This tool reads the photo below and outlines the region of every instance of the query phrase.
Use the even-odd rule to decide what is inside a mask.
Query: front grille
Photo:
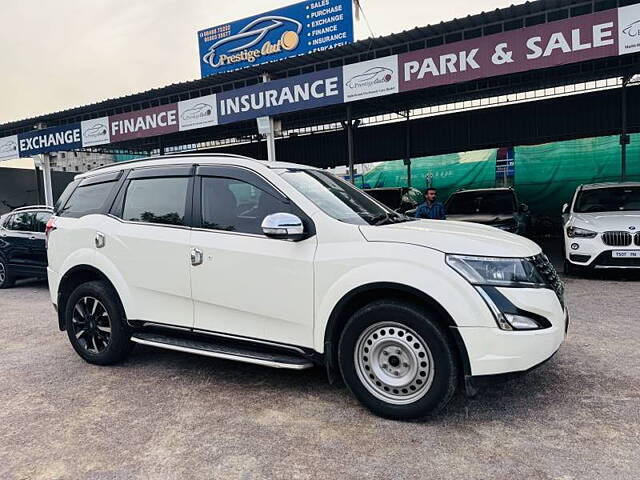
[[[610,231],[602,233],[602,239],[603,243],[609,246],[614,246],[618,247],[631,245],[632,241],[632,237],[630,233],[622,231]],[[638,241],[636,238],[636,242]]]
[[[563,308],[564,308],[564,284],[558,275],[557,272],[545,254],[540,254],[530,259],[545,281],[555,292]]]
[[[635,245],[636,245],[640,246],[640,232],[637,232],[634,237],[635,241]]]

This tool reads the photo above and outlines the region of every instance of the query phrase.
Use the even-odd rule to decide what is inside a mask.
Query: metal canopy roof
[[[161,105],[256,84],[260,82],[263,72],[275,78],[282,78],[344,65],[366,60],[483,36],[636,3],[639,0],[539,0],[423,27],[419,27],[396,34],[368,39],[333,49],[290,58],[281,61],[167,86],[93,104],[0,125],[0,137],[32,130],[35,125],[42,123],[49,127]],[[512,91],[525,85],[533,86],[557,84],[560,80],[552,78],[557,75],[564,80],[572,78],[585,79],[595,77],[603,78],[603,73],[618,74],[623,69],[638,65],[638,55],[628,55],[623,59],[587,62],[543,71],[505,76],[510,78],[487,79],[406,94],[369,102],[359,102],[357,116],[403,109],[416,103],[427,104],[436,96],[450,98],[469,97],[480,91]],[[317,124],[319,119],[332,121],[344,114],[339,107],[327,107],[319,111],[306,111],[284,116],[291,125]],[[213,138],[220,138],[218,132],[226,132],[251,131],[252,121],[233,126],[214,127],[202,131],[169,135],[182,143],[194,143],[195,139],[215,133]],[[158,138],[135,141],[117,147],[144,149],[151,144],[157,146]]]

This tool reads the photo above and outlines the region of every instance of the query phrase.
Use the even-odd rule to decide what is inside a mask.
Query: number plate
[[[628,250],[626,251],[612,251],[612,257],[615,258],[636,258],[640,259],[640,250]]]

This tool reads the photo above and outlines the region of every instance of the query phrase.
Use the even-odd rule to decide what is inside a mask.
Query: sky
[[[209,0],[39,0],[19,1],[2,0],[0,16],[0,123],[32,117],[199,78],[197,31],[290,4],[296,0],[237,0],[233,1]],[[513,0],[360,0],[374,36],[379,36],[512,5]],[[357,40],[372,36],[362,18],[355,26]]]

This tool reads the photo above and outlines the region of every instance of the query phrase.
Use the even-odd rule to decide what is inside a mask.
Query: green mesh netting
[[[541,145],[515,147],[515,169],[514,186],[522,202],[527,203],[533,214],[554,217],[560,216],[560,205],[569,201],[578,184],[608,181],[618,181],[621,175],[619,136],[608,136],[551,143]],[[412,186],[424,190],[427,185],[427,174],[431,173],[433,186],[438,188],[440,200],[446,200],[450,193],[458,189],[489,188],[496,186],[495,169],[496,149],[484,150],[412,159]],[[402,161],[388,161],[379,165],[364,175],[365,184],[371,187],[394,187],[407,185],[407,170]],[[640,180],[640,134],[632,134],[631,144],[627,146],[627,180]]]

